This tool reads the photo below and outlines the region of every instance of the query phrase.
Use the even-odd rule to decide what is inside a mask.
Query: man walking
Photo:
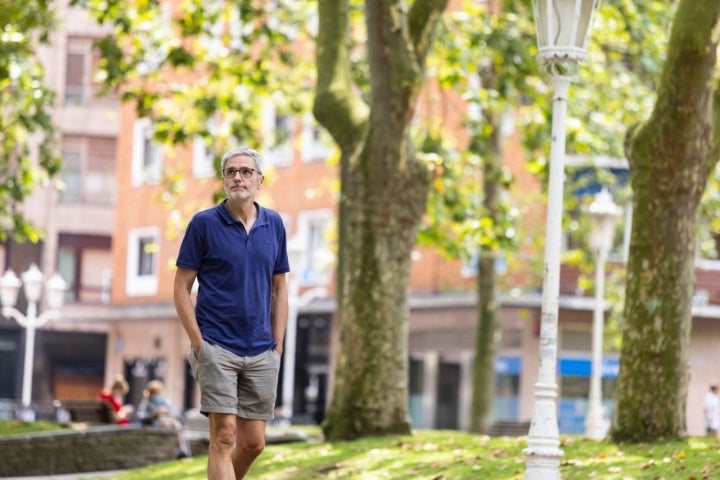
[[[288,295],[285,275],[289,270],[285,227],[279,214],[258,204],[254,199],[263,182],[263,160],[259,153],[247,147],[239,147],[228,152],[222,157],[221,168],[226,199],[214,207],[197,213],[189,224],[178,255],[174,289],[174,301],[179,319],[190,341],[188,360],[201,392],[200,411],[209,417],[210,440],[207,473],[209,480],[238,480],[244,478],[254,461],[264,449],[266,422],[274,416],[278,376],[288,312]],[[194,307],[190,293],[197,278],[199,289]]]

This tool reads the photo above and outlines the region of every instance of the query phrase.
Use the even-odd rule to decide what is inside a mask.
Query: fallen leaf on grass
[[[641,465],[641,469],[646,469],[655,466],[656,462],[652,459],[648,461]]]

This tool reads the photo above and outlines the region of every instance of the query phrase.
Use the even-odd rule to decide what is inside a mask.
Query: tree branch
[[[353,151],[366,132],[369,116],[369,106],[355,93],[356,89],[352,79],[348,49],[349,27],[348,4],[346,0],[318,0],[319,24],[316,46],[317,64],[317,81],[313,112],[316,118],[328,131],[341,149],[346,152]]]
[[[408,15],[408,23],[411,37],[419,62],[423,64],[433,42],[434,33],[442,15],[448,4],[448,0],[417,0],[413,4]]]
[[[715,69],[718,41],[718,19],[720,15],[720,3],[716,0],[682,0],[679,5],[673,24],[669,41],[668,57],[665,63],[658,93],[658,99],[653,116],[657,118],[680,115],[687,118],[692,124],[699,118],[709,119],[711,101],[710,94],[712,90],[709,85]]]

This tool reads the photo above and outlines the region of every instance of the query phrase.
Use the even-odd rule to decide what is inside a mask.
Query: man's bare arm
[[[174,284],[174,301],[177,314],[180,321],[190,341],[192,347],[196,354],[198,354],[202,341],[202,337],[196,317],[191,293],[194,282],[197,275],[196,271],[178,267],[176,272]]]
[[[286,274],[275,274],[272,279],[272,286],[271,323],[272,335],[276,342],[276,348],[281,355],[283,351],[283,347],[284,337],[288,319],[288,292],[287,287]]]

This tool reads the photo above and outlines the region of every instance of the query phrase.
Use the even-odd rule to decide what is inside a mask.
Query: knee
[[[234,446],[235,442],[235,428],[231,426],[227,425],[216,429],[213,436],[212,440],[216,445],[218,447],[224,449],[230,449]]]
[[[243,440],[240,446],[247,454],[253,457],[257,457],[264,451],[265,445],[265,440],[263,436],[258,438],[248,438]]]

